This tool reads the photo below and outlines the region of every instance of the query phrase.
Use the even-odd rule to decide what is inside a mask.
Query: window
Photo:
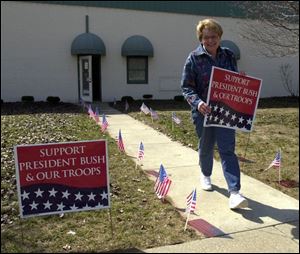
[[[127,56],[127,83],[130,84],[148,84],[148,57],[140,56]]]

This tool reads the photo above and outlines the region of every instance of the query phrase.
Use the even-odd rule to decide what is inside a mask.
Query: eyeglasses
[[[211,39],[212,40],[216,40],[220,37],[218,35],[215,35],[211,36],[204,36],[203,35],[202,40],[207,41]]]

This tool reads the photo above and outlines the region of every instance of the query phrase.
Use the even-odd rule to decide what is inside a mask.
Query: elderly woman
[[[197,36],[200,42],[199,47],[190,53],[185,63],[182,76],[181,87],[185,98],[190,105],[192,110],[192,117],[199,140],[199,162],[201,174],[200,180],[203,190],[212,190],[211,177],[213,166],[213,155],[215,142],[217,143],[222,165],[223,173],[227,183],[230,195],[229,202],[230,209],[243,208],[248,206],[248,202],[239,192],[241,187],[240,182],[240,169],[235,151],[235,130],[221,127],[203,127],[204,115],[211,113],[211,108],[206,103],[211,72],[213,66],[218,67],[237,72],[237,63],[234,55],[229,49],[220,47],[221,38],[223,33],[222,28],[218,22],[212,19],[206,19],[199,22],[197,26]]]

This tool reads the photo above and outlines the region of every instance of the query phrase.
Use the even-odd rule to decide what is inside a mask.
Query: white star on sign
[[[89,197],[89,200],[96,200],[94,198],[96,195],[92,193],[90,195],[86,195]]]
[[[49,207],[53,204],[49,202],[49,199],[46,203],[42,203],[44,204],[44,209],[52,209]]]
[[[70,194],[70,192],[69,194],[67,189],[66,191],[61,193],[63,194],[62,198],[64,198],[68,199],[68,197]]]
[[[42,193],[45,191],[41,191],[39,187],[37,191],[35,191],[36,195],[37,198],[39,196],[42,197]]]
[[[58,204],[58,206],[57,210],[64,210],[62,209],[66,206],[62,204],[64,203],[60,202],[62,203]]]
[[[244,120],[245,119],[241,116],[239,119],[239,123],[242,123]]]
[[[36,204],[34,200],[32,204],[28,204],[31,206],[31,210],[36,209],[37,209],[38,204],[37,203]]]
[[[49,197],[54,196],[55,198],[55,196],[57,192],[57,190],[56,192],[54,188],[51,188],[53,189],[48,192],[50,193]]]
[[[84,195],[80,194],[80,192],[77,193],[79,194],[75,194],[76,198],[74,199],[77,200],[77,199],[81,200],[82,196]]]
[[[247,119],[247,124],[251,125],[252,124],[252,120],[250,119],[251,118]]]
[[[29,199],[29,194],[31,193],[27,193],[24,189],[23,195],[22,193],[21,195],[23,199],[23,200],[27,198]]]
[[[102,194],[100,194],[102,199],[107,199],[108,195],[104,190]]]

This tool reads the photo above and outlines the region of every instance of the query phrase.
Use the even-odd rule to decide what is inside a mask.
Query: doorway
[[[99,101],[101,102],[102,98],[101,79],[101,56],[99,55],[88,55],[86,56],[79,56],[79,98],[84,101],[88,102]]]

